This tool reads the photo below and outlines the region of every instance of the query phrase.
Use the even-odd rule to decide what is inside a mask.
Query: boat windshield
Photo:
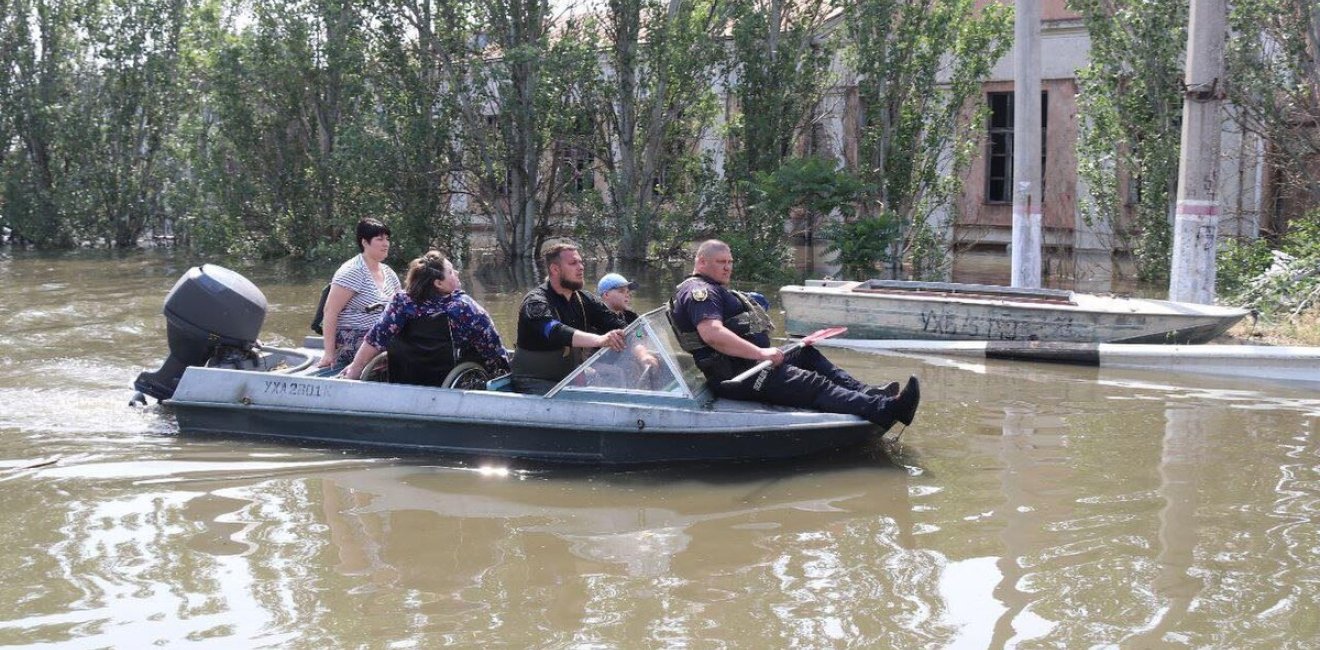
[[[627,344],[624,350],[617,352],[606,348],[599,351],[546,396],[550,398],[561,391],[626,392],[668,397],[693,398],[705,388],[705,379],[688,353],[681,351],[661,307],[644,314],[624,331]]]

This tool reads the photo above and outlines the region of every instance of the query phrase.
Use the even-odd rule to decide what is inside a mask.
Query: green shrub
[[[1269,268],[1272,258],[1269,244],[1265,239],[1247,240],[1233,238],[1225,241],[1219,250],[1217,257],[1217,281],[1219,295],[1227,297],[1239,295],[1249,287],[1253,281]]]
[[[861,218],[856,220],[834,222],[825,227],[823,234],[830,242],[826,249],[826,253],[836,253],[844,277],[861,280],[874,276],[878,264],[891,261],[893,244],[900,234],[899,221],[888,211],[877,216]]]

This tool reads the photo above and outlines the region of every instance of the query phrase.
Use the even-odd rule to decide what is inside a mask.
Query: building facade
[[[1041,58],[1043,190],[1042,247],[1047,281],[1068,280],[1094,288],[1107,289],[1128,250],[1128,243],[1116,227],[1096,216],[1088,189],[1078,173],[1077,147],[1082,117],[1078,112],[1078,72],[1089,64],[1090,38],[1080,16],[1066,7],[1066,0],[1042,0]],[[989,116],[976,132],[978,140],[975,157],[962,175],[962,193],[956,202],[931,217],[949,242],[955,259],[951,272],[958,276],[958,263],[965,257],[976,257],[994,279],[1008,280],[1011,254],[1014,73],[1011,48],[981,85]],[[1262,211],[1267,202],[1268,171],[1265,162],[1265,145],[1257,138],[1245,135],[1232,123],[1230,106],[1224,105],[1219,186],[1222,236],[1253,238],[1260,233]],[[840,82],[828,91],[820,106],[826,147],[844,166],[857,166],[857,146],[850,125],[857,107],[856,77],[838,60],[833,75]],[[1133,183],[1123,182],[1119,192],[1129,219],[1135,211]],[[994,0],[977,0],[978,9]]]

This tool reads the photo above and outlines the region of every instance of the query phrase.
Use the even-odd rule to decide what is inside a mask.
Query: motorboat
[[[662,308],[644,314],[624,331],[628,344],[622,352],[601,349],[545,395],[514,393],[507,376],[487,378],[476,364],[451,372],[450,387],[430,387],[344,379],[314,366],[321,356],[320,337],[307,337],[297,349],[262,345],[257,338],[267,309],[263,293],[245,277],[223,267],[207,264],[189,269],[167,296],[165,310],[170,353],[161,370],[141,373],[134,385],[142,395],[156,398],[176,416],[180,433],[267,438],[484,458],[510,458],[560,463],[625,464],[780,459],[818,454],[880,439],[882,432],[863,418],[716,398],[690,356],[680,350]],[[642,363],[648,353],[656,362]]]
[[[802,335],[827,326],[846,326],[853,339],[978,340],[1106,343],[1184,344],[1205,343],[1219,336],[1248,314],[1247,310],[1234,307],[1102,295],[1063,290],[1007,287],[977,284],[873,280],[860,281],[809,280],[803,285],[782,286],[780,292],[788,334]]]

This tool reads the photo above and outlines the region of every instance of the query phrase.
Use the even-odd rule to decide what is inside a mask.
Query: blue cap
[[[765,310],[769,311],[770,307],[770,302],[764,295],[758,292],[748,292],[748,297],[759,305]]]
[[[639,285],[635,282],[631,282],[621,275],[617,273],[609,273],[601,277],[597,285],[597,294],[603,294],[608,291],[620,288],[625,286],[631,290],[637,289]]]

